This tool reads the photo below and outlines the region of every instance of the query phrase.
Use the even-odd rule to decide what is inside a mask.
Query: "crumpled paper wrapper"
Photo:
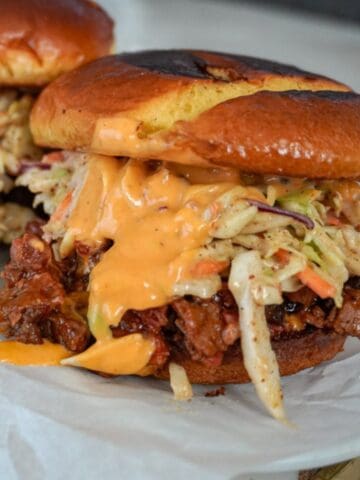
[[[352,338],[347,342],[346,349],[333,361],[282,380],[289,419],[297,426],[293,429],[276,422],[265,412],[257,398],[252,385],[226,386],[226,395],[212,398],[203,395],[213,387],[195,387],[193,400],[185,403],[173,401],[168,383],[149,378],[122,377],[114,379],[107,379],[85,371],[64,367],[18,367],[2,364],[0,368],[1,391],[0,396],[1,427],[0,432],[0,478],[33,480],[46,479],[82,478],[86,469],[86,480],[105,478],[170,478],[236,479],[239,474],[258,472],[287,471],[334,463],[360,454],[360,342]]]

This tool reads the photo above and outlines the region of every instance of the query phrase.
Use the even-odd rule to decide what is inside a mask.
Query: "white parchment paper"
[[[275,422],[262,410],[251,385],[226,387],[225,397],[206,398],[202,395],[208,388],[195,388],[196,397],[188,404],[173,402],[168,384],[150,379],[121,378],[115,380],[105,379],[90,373],[68,368],[17,368],[0,364],[0,479],[54,480],[75,479],[97,480],[128,479],[235,479],[242,473],[292,470],[331,463],[360,454],[360,341],[347,341],[346,351],[334,361],[283,380],[287,412],[298,428],[291,430]],[[275,59],[332,76],[360,90],[360,29],[351,24],[342,26],[317,19],[261,10],[236,2],[176,0],[97,0],[109,10],[117,22],[117,50],[133,50],[147,48],[195,47],[227,51]]]
[[[0,478],[53,479],[63,480],[65,474],[70,474],[70,478],[83,478],[86,464],[86,479],[115,478],[161,478],[182,479],[186,478],[235,479],[240,473],[282,471],[330,463],[360,454],[360,341],[348,341],[346,350],[331,362],[283,380],[287,411],[296,428],[291,430],[271,419],[262,409],[251,385],[226,387],[226,396],[205,399],[204,394],[210,387],[195,387],[195,397],[191,402],[179,403],[172,400],[168,383],[150,379],[123,378],[105,379],[94,374],[70,368],[45,368],[0,366],[0,410],[1,418],[0,441]]]

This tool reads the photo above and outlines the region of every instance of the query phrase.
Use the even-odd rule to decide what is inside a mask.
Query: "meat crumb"
[[[225,395],[225,388],[226,387],[222,386],[217,389],[209,391],[205,393],[205,397],[216,397],[221,395]]]

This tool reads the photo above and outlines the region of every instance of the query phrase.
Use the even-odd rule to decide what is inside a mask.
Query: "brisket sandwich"
[[[341,83],[291,67],[248,57],[200,51],[147,51],[101,58],[62,76],[42,92],[31,114],[31,128],[37,144],[54,150],[20,177],[52,215],[46,225],[29,224],[27,234],[12,243],[10,261],[3,274],[5,285],[0,296],[0,329],[12,340],[33,344],[61,343],[68,351],[62,363],[112,375],[135,374],[169,378],[178,396],[189,396],[190,383],[241,383],[251,380],[267,409],[277,418],[284,419],[280,378],[333,358],[342,348],[347,335],[360,337],[360,187],[356,179],[360,176],[360,97]]]
[[[29,115],[34,99],[42,87],[63,73],[98,57],[109,54],[113,42],[112,31],[113,23],[104,11],[94,3],[86,0],[1,0],[0,13],[0,193],[3,197],[0,207],[0,239],[8,243],[23,230],[25,224],[33,215],[30,209],[26,209],[8,201],[15,195],[5,196],[13,188],[15,177],[31,162],[40,161],[43,152],[33,144],[29,128]]]

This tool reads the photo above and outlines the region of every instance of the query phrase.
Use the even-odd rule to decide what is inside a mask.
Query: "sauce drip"
[[[126,163],[112,157],[90,156],[85,181],[67,223],[68,235],[72,239],[95,245],[106,239],[112,239],[114,244],[103,256],[90,275],[89,321],[92,332],[97,339],[104,339],[110,336],[109,325],[117,325],[128,308],[141,310],[166,304],[172,299],[174,283],[191,277],[190,272],[195,260],[196,250],[206,243],[212,225],[216,218],[210,219],[204,212],[222,193],[234,187],[234,183],[226,182],[192,185],[185,179],[173,174],[163,166],[154,172],[146,163],[130,160]]]
[[[58,344],[54,344],[45,340],[43,344],[38,345],[32,344],[25,344],[14,341],[0,341],[0,362],[4,362],[16,365],[49,366],[60,365],[60,361],[72,355],[72,353],[67,350],[62,346]]]
[[[145,375],[151,372],[151,367],[146,367],[155,349],[154,342],[150,339],[145,338],[140,334],[132,334],[119,338],[99,341],[80,354],[64,360],[60,363],[64,365],[81,367],[113,375],[128,375],[132,374]]]

